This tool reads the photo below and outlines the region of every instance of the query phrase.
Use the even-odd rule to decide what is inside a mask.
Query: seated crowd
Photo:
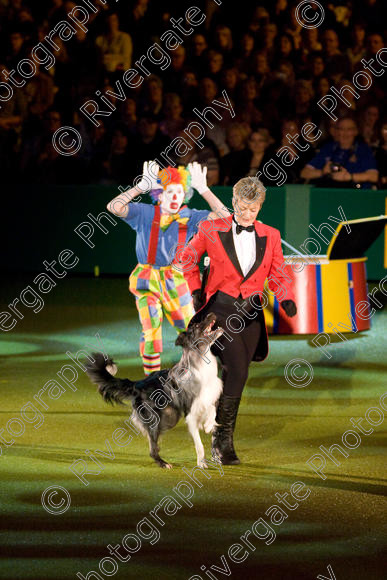
[[[327,4],[324,25],[313,29],[302,28],[295,16],[296,1],[274,0],[245,3],[245,18],[235,19],[235,3],[194,2],[207,14],[207,19],[170,54],[171,64],[163,70],[155,67],[138,88],[126,88],[127,99],[108,98],[116,110],[110,116],[98,117],[99,127],[95,126],[80,112],[80,106],[99,92],[114,91],[125,70],[132,67],[154,42],[162,43],[159,38],[169,25],[170,18],[182,16],[186,8],[179,1],[136,0],[102,5],[86,33],[81,30],[67,43],[61,42],[54,66],[47,71],[42,65],[33,78],[15,90],[11,100],[0,104],[0,153],[6,182],[58,184],[129,184],[141,171],[143,161],[156,158],[193,120],[198,121],[192,108],[203,109],[226,91],[236,116],[225,115],[212,129],[207,127],[206,136],[183,157],[174,156],[175,163],[198,161],[207,165],[210,185],[232,185],[241,177],[254,175],[285,145],[290,147],[286,135],[296,135],[307,122],[314,122],[323,134],[305,154],[294,151],[295,161],[287,170],[287,183],[309,182],[326,187],[387,188],[387,120],[385,116],[386,76],[374,77],[372,86],[357,99],[347,91],[350,108],[341,101],[335,112],[340,120],[334,122],[317,104],[334,86],[338,90],[352,82],[353,74],[364,68],[360,60],[373,58],[384,45],[383,0],[352,0]],[[32,47],[43,40],[49,31],[76,6],[75,2],[63,0],[0,0],[0,72],[3,76],[31,53]],[[63,125],[76,126],[83,138],[83,148],[74,156],[61,156],[52,145],[52,134]]]

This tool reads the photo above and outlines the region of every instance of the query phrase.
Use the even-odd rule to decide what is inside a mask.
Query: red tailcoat
[[[200,224],[198,232],[179,255],[179,260],[186,279],[189,285],[191,293],[201,287],[200,271],[198,265],[203,254],[207,253],[210,259],[210,271],[205,292],[206,304],[202,310],[210,310],[211,298],[218,290],[236,298],[240,295],[245,299],[257,293],[261,297],[263,293],[265,280],[268,279],[269,290],[276,295],[279,302],[286,300],[295,300],[290,283],[290,278],[286,271],[289,266],[285,266],[281,245],[280,233],[277,229],[255,221],[256,260],[249,272],[244,276],[238,260],[233,240],[232,223],[232,216],[220,219],[205,221]],[[268,354],[267,332],[261,332],[262,336],[253,360],[263,360]],[[262,322],[266,330],[265,322],[262,315]]]

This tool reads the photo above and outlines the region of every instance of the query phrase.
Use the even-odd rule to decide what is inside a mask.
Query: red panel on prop
[[[317,299],[316,278],[316,268],[309,265],[299,272],[293,272],[292,268],[288,265],[285,271],[292,279],[292,287],[295,297],[297,308],[297,315],[290,319],[280,311],[279,326],[278,333],[307,334],[318,333]],[[301,266],[295,262],[294,266],[295,270]]]
[[[353,285],[354,301],[356,310],[356,305],[360,302],[364,301],[368,302],[367,291],[366,264],[365,262],[352,262]],[[358,331],[367,330],[370,328],[370,319],[364,321],[356,312],[356,323]],[[367,310],[362,314],[363,318],[367,315]]]

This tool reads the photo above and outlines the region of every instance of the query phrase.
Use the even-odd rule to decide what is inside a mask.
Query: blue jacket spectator
[[[323,146],[320,151],[304,168],[301,173],[302,178],[316,182],[320,187],[354,187],[368,189],[378,182],[377,163],[369,146],[357,139],[358,129],[356,122],[351,117],[344,117],[337,123],[337,141],[330,142]]]

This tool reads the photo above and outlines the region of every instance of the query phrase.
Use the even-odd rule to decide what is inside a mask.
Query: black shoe
[[[219,400],[216,419],[219,426],[215,427],[212,437],[212,455],[220,461],[224,465],[236,465],[241,463],[236,454],[233,443],[233,434],[240,402],[240,398],[230,397],[222,394]]]

